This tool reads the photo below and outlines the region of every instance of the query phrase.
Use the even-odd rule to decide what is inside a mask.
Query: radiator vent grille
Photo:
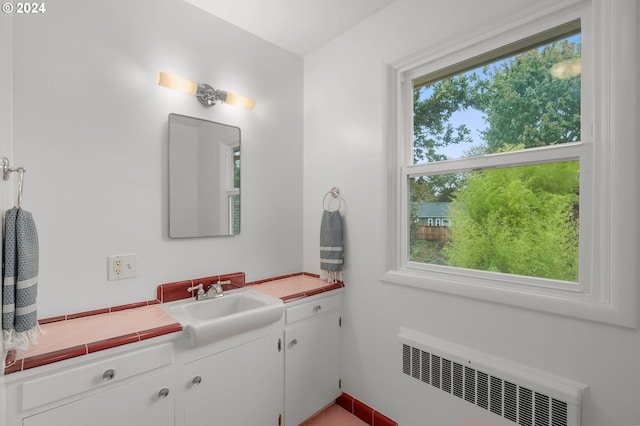
[[[491,412],[515,423],[524,426],[568,426],[568,404],[564,402],[503,379],[469,367],[443,357],[403,344],[403,373],[413,378]]]

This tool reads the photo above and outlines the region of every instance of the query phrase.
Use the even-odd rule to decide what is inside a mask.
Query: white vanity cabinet
[[[326,296],[313,296],[291,304],[286,310],[285,343],[285,426],[296,426],[306,419],[333,402],[340,395],[341,353],[341,309],[343,297],[342,291]]]
[[[192,347],[186,332],[172,334],[124,345],[14,373],[3,377],[5,412],[0,412],[0,425],[5,426],[113,426],[295,426],[334,401],[340,394],[341,350],[341,325],[340,312],[343,301],[343,290],[338,290],[287,303],[282,318],[271,325],[248,331],[205,345]]]
[[[13,374],[7,378],[7,426],[50,426],[54,425],[77,426],[112,426],[138,426],[143,425],[166,426],[173,425],[174,410],[175,378],[173,366],[173,350],[171,342],[158,345],[121,349],[112,349]]]
[[[256,339],[186,363],[183,370],[184,426],[278,426],[282,421],[283,405],[283,366],[282,333],[280,328],[280,332]]]

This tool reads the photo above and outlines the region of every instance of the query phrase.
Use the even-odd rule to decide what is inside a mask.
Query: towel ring
[[[331,187],[333,188],[324,195],[322,204],[324,209],[328,211],[334,211],[339,210],[341,206],[341,202],[340,191],[338,187]],[[338,202],[338,207],[334,210],[329,210],[329,209],[325,207],[327,195],[328,197],[330,194],[333,198],[337,198]]]
[[[22,167],[14,168],[11,167],[8,157],[3,157],[0,164],[4,181],[9,180],[11,172],[18,172],[19,177],[18,184],[18,196],[17,203],[16,207],[20,208],[22,200],[24,179],[24,174],[27,170]]]

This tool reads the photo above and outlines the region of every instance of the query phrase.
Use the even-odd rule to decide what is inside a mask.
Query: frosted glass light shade
[[[174,90],[180,91],[188,94],[195,95],[197,91],[197,82],[192,81],[184,78],[167,73],[163,72],[158,72],[157,80],[157,84],[168,88]]]
[[[224,103],[235,106],[241,107],[249,110],[253,109],[255,105],[255,101],[251,98],[230,92],[226,92],[226,98],[224,101]]]
[[[555,63],[552,67],[550,71],[553,77],[560,79],[568,79],[576,77],[581,75],[581,58],[574,58]]]

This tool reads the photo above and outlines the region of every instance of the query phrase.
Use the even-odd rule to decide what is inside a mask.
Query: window
[[[614,293],[611,288],[627,283],[612,283],[608,276],[611,258],[609,197],[611,188],[610,145],[609,111],[600,107],[609,103],[610,74],[595,66],[596,62],[612,63],[608,44],[601,41],[613,36],[609,19],[594,19],[605,5],[577,1],[561,13],[538,11],[506,25],[504,29],[471,39],[461,38],[458,43],[417,55],[392,65],[392,126],[397,132],[390,154],[395,166],[389,193],[390,236],[388,267],[382,281],[606,322],[633,324],[635,312],[622,291]]]
[[[526,277],[546,279],[543,284],[567,287],[578,282],[579,252],[580,170],[581,144],[581,36],[578,22],[573,22],[511,46],[509,50],[490,53],[433,73],[412,79],[413,138],[406,143],[412,154],[405,171],[408,182],[407,260],[422,265],[453,267]],[[441,217],[452,218],[446,233],[421,232],[414,216],[427,212],[429,225],[442,226]],[[467,159],[482,156],[485,160],[483,165],[471,165]]]

